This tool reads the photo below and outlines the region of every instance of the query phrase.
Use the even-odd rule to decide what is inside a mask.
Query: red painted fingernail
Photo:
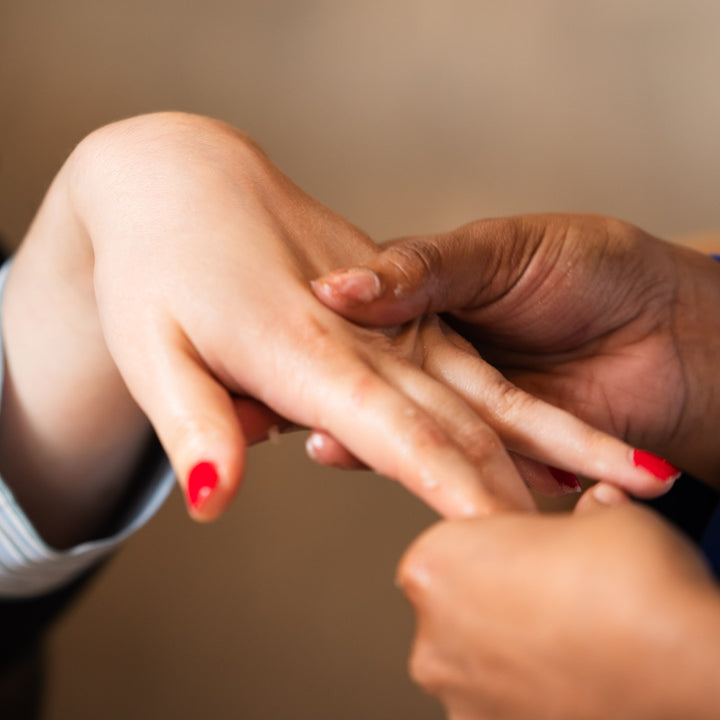
[[[575,492],[581,492],[581,487],[578,478],[575,474],[568,472],[552,466],[548,466],[548,470],[556,481],[563,486]]]
[[[637,466],[647,471],[660,481],[666,482],[677,478],[681,474],[679,470],[667,461],[649,452],[640,450],[633,450],[633,463]]]
[[[203,505],[218,484],[218,474],[214,464],[210,462],[204,461],[195,465],[192,469],[188,477],[187,490],[188,501],[192,509],[197,510]]]

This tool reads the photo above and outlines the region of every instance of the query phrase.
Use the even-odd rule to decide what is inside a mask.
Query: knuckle
[[[504,446],[498,435],[489,426],[473,422],[469,422],[460,429],[459,436],[460,443],[463,448],[472,458],[476,462],[481,464],[490,460],[505,452]]]
[[[493,409],[496,416],[503,419],[506,423],[513,424],[522,419],[523,416],[531,411],[537,400],[511,383],[504,380],[496,391],[495,405]]]
[[[437,586],[443,579],[443,570],[448,568],[446,554],[448,542],[452,540],[454,526],[449,521],[439,521],[421,534],[410,546],[402,557],[398,566],[397,577],[399,585],[416,607],[423,605],[433,587]]]
[[[350,405],[353,409],[358,410],[366,405],[369,399],[376,395],[378,388],[379,380],[369,368],[363,367],[352,381],[349,395]]]
[[[408,550],[398,566],[397,579],[399,586],[413,604],[417,607],[421,605],[426,592],[430,584],[429,579],[430,575],[426,557],[421,545],[416,543]]]
[[[207,445],[227,436],[228,432],[225,426],[218,418],[207,413],[190,413],[184,410],[172,418],[165,428],[159,429],[162,442],[174,456],[192,457],[202,452]]]
[[[311,313],[306,312],[299,317],[290,330],[295,345],[308,348],[315,354],[320,354],[329,349],[328,345],[331,338],[331,328],[324,322],[320,320]]]
[[[408,663],[408,671],[412,681],[434,696],[439,696],[443,694],[449,685],[449,673],[436,648],[427,641],[418,638],[414,645]]]
[[[404,412],[411,425],[406,429],[406,435],[408,447],[408,452],[412,453],[433,451],[443,449],[451,446],[451,440],[443,430],[435,421],[413,406],[409,406]]]
[[[387,261],[395,266],[401,276],[412,286],[419,278],[427,277],[439,274],[442,266],[442,251],[433,243],[425,239],[411,238],[390,246],[386,252]]]
[[[431,671],[431,664],[429,661],[429,653],[427,649],[427,645],[422,641],[416,640],[411,652],[408,664],[409,674],[413,682],[423,687],[431,685],[433,681],[433,674]]]

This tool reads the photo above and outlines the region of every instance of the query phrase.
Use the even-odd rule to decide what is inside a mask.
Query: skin
[[[437,525],[411,546],[399,569],[400,581],[419,618],[410,669],[417,682],[442,701],[451,720],[622,718],[634,719],[715,718],[720,702],[717,686],[720,609],[718,588],[696,550],[656,515],[632,504],[618,488],[602,483],[582,498],[574,515],[522,517],[507,513],[478,522],[448,522]],[[716,360],[720,338],[720,265],[696,252],[667,244],[628,224],[597,216],[544,215],[480,221],[446,234],[395,241],[362,270],[378,275],[372,297],[344,272],[315,282],[316,296],[346,316],[367,324],[400,322],[426,311],[443,312],[474,346],[520,386],[635,444],[661,454],[718,488],[720,456],[715,435],[720,413]]]
[[[320,279],[313,285],[318,298],[344,316],[367,325],[402,322],[425,312],[442,312],[487,361],[496,366],[511,382],[636,447],[661,455],[675,465],[716,486],[720,486],[720,458],[713,430],[720,413],[720,380],[712,367],[720,347],[720,264],[696,252],[658,240],[634,226],[610,218],[576,215],[537,215],[475,222],[446,234],[402,239],[391,244],[365,268],[365,276],[376,275],[377,294],[367,302],[358,301],[357,283],[348,289],[343,272]],[[465,376],[447,375],[444,379],[471,403],[482,398],[483,387]],[[643,489],[617,475],[590,476],[613,482],[636,494]]]
[[[687,283],[656,288],[657,276],[644,287],[603,309],[618,323],[601,332],[564,292],[568,277],[584,292],[594,287],[595,267],[623,267],[612,252],[601,252],[585,267],[581,261],[586,251],[564,256],[563,224],[527,253],[517,236],[496,256],[489,290],[461,281],[451,293],[443,289],[444,273],[464,271],[481,232],[449,235],[450,244],[423,255],[431,245],[411,241],[380,256],[368,237],[297,189],[249,139],[219,122],[174,113],[134,119],[99,130],[80,144],[53,184],[13,264],[3,310],[7,381],[0,415],[0,469],[44,537],[57,547],[69,546],[95,534],[125,489],[153,427],[183,484],[197,461],[211,461],[219,468],[220,485],[194,516],[210,520],[220,514],[241,482],[246,445],[265,436],[272,425],[299,423],[359,460],[401,481],[448,518],[532,509],[532,504],[503,443],[515,452],[597,477],[611,476],[637,493],[658,494],[667,488],[631,463],[631,447],[526,394],[480,359],[475,349],[427,311],[455,310],[456,321],[508,377],[595,422],[593,393],[582,404],[558,391],[580,379],[588,360],[606,353],[622,364],[626,346],[607,342],[629,334],[642,350],[654,338],[667,359],[682,354],[660,387],[671,393],[681,386],[682,419],[691,418],[694,395],[672,370],[692,366],[688,353],[666,339],[672,335],[661,309],[670,296],[684,306],[693,304]],[[482,523],[456,520],[439,526],[414,545],[399,572],[421,620],[413,668],[417,679],[447,703],[451,717],[542,717],[535,704],[540,695],[549,703],[548,717],[592,717],[607,699],[608,688],[635,689],[632,717],[678,717],[684,685],[666,695],[666,704],[648,709],[649,682],[667,669],[667,652],[682,638],[700,653],[683,663],[682,675],[699,697],[712,697],[708,656],[700,651],[716,645],[717,598],[702,564],[674,534],[644,511],[623,508],[603,521],[539,518],[512,512]],[[317,304],[308,281],[341,266],[390,261],[388,275],[369,276],[378,300],[375,329],[356,326]],[[676,418],[657,420],[646,435],[638,435],[641,423],[617,426],[640,402],[619,412],[607,401],[607,428],[646,441],[680,437],[683,423]],[[358,320],[368,306],[355,297],[345,306],[332,282],[316,285],[316,296]],[[609,626],[616,645],[627,649],[625,673],[607,674]],[[636,297],[656,298],[657,311],[624,317],[621,309]],[[577,625],[576,644],[559,643],[546,630],[569,620]],[[534,363],[544,344],[549,359],[563,367],[557,387],[546,372],[549,361]],[[481,586],[473,563],[491,563],[494,587]],[[577,620],[577,609],[588,603],[601,634]],[[565,308],[570,328],[537,314]],[[590,648],[605,650],[588,670],[579,673]],[[622,635],[628,615],[641,623],[640,632]],[[609,577],[626,580],[620,602]],[[443,253],[460,249],[459,263],[447,265]],[[504,682],[490,681],[500,658]],[[568,690],[573,672],[584,691]],[[545,295],[525,278],[540,278]],[[574,274],[553,272],[557,262]],[[530,617],[532,632],[518,633]],[[627,688],[628,677],[646,680]]]
[[[435,321],[420,321],[389,329],[364,330],[340,318],[316,302],[307,285],[311,277],[348,262],[368,259],[378,249],[362,232],[303,193],[279,171],[249,138],[216,120],[174,113],[134,118],[96,131],[78,146],[56,178],[11,268],[3,317],[6,348],[6,388],[0,421],[0,469],[38,529],[53,546],[65,547],[93,535],[119,501],[154,428],[183,487],[197,462],[213,463],[220,482],[201,507],[190,509],[197,520],[214,519],[224,510],[241,482],[247,443],[263,438],[271,425],[294,424],[329,429],[371,467],[405,484],[445,516],[468,516],[499,507],[534,508],[530,496],[493,431],[455,393],[423,372],[422,346],[452,351]]]
[[[654,514],[617,497],[622,493],[611,486],[602,486],[613,507],[603,504],[590,494],[582,499],[573,515],[520,516],[502,515],[482,520],[452,521],[436,525],[412,545],[399,567],[399,582],[417,612],[417,630],[410,666],[414,680],[443,703],[449,720],[640,720],[715,719],[720,702],[717,680],[718,648],[720,644],[720,594],[704,563],[687,541]]]
[[[310,291],[310,279],[337,268],[370,260],[379,250],[365,234],[300,190],[244,134],[218,121],[176,112],[134,118],[100,129],[81,142],[56,177],[14,261],[8,281],[2,317],[6,350],[6,381],[0,423],[0,470],[42,535],[55,547],[69,546],[96,534],[121,498],[154,429],[185,491],[192,468],[203,461],[216,467],[219,482],[200,507],[189,508],[194,518],[209,521],[222,513],[242,481],[246,445],[263,438],[272,425],[313,427],[336,439],[363,463],[403,484],[445,517],[467,517],[506,509],[533,511],[533,501],[494,427],[516,426],[513,450],[529,452],[552,464],[559,455],[550,437],[539,447],[533,430],[541,423],[592,451],[576,459],[577,471],[601,462],[609,450],[625,462],[631,448],[514,388],[435,316],[374,328],[360,328],[320,304]],[[443,372],[458,372],[469,363],[487,387],[485,402],[472,406],[445,379]]]

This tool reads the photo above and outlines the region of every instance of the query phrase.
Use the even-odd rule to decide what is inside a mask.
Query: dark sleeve
[[[37,598],[18,600],[0,600],[0,717],[4,720],[34,720],[39,717],[42,706],[44,679],[44,667],[43,638],[48,627],[83,589],[97,572],[97,567],[88,571],[68,585],[59,590]]]
[[[675,483],[673,487],[667,494],[646,503],[659,512],[699,545],[714,570],[716,577],[720,578],[720,513],[718,509],[720,501],[720,494],[711,487],[689,475],[683,475]]]

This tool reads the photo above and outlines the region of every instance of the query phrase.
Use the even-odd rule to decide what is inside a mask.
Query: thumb
[[[632,502],[629,497],[623,490],[609,483],[598,483],[583,493],[575,507],[575,514],[580,515],[604,510],[610,507],[615,507]]]
[[[459,310],[494,301],[512,287],[527,265],[523,260],[531,257],[538,233],[525,233],[516,218],[477,221],[449,233],[404,238],[390,242],[370,261],[363,266],[337,271],[316,280],[311,284],[316,297],[328,307],[349,319],[368,325],[388,326],[406,322],[425,313]]]
[[[274,419],[269,416],[252,417],[247,407],[243,407],[212,375],[191,347],[162,341],[147,349],[142,366],[135,363],[124,363],[124,377],[129,390],[149,419],[166,453],[184,494],[190,515],[196,520],[205,521],[214,519],[223,513],[238,489],[243,475],[247,442],[241,422],[246,424],[252,436],[262,435]]]

